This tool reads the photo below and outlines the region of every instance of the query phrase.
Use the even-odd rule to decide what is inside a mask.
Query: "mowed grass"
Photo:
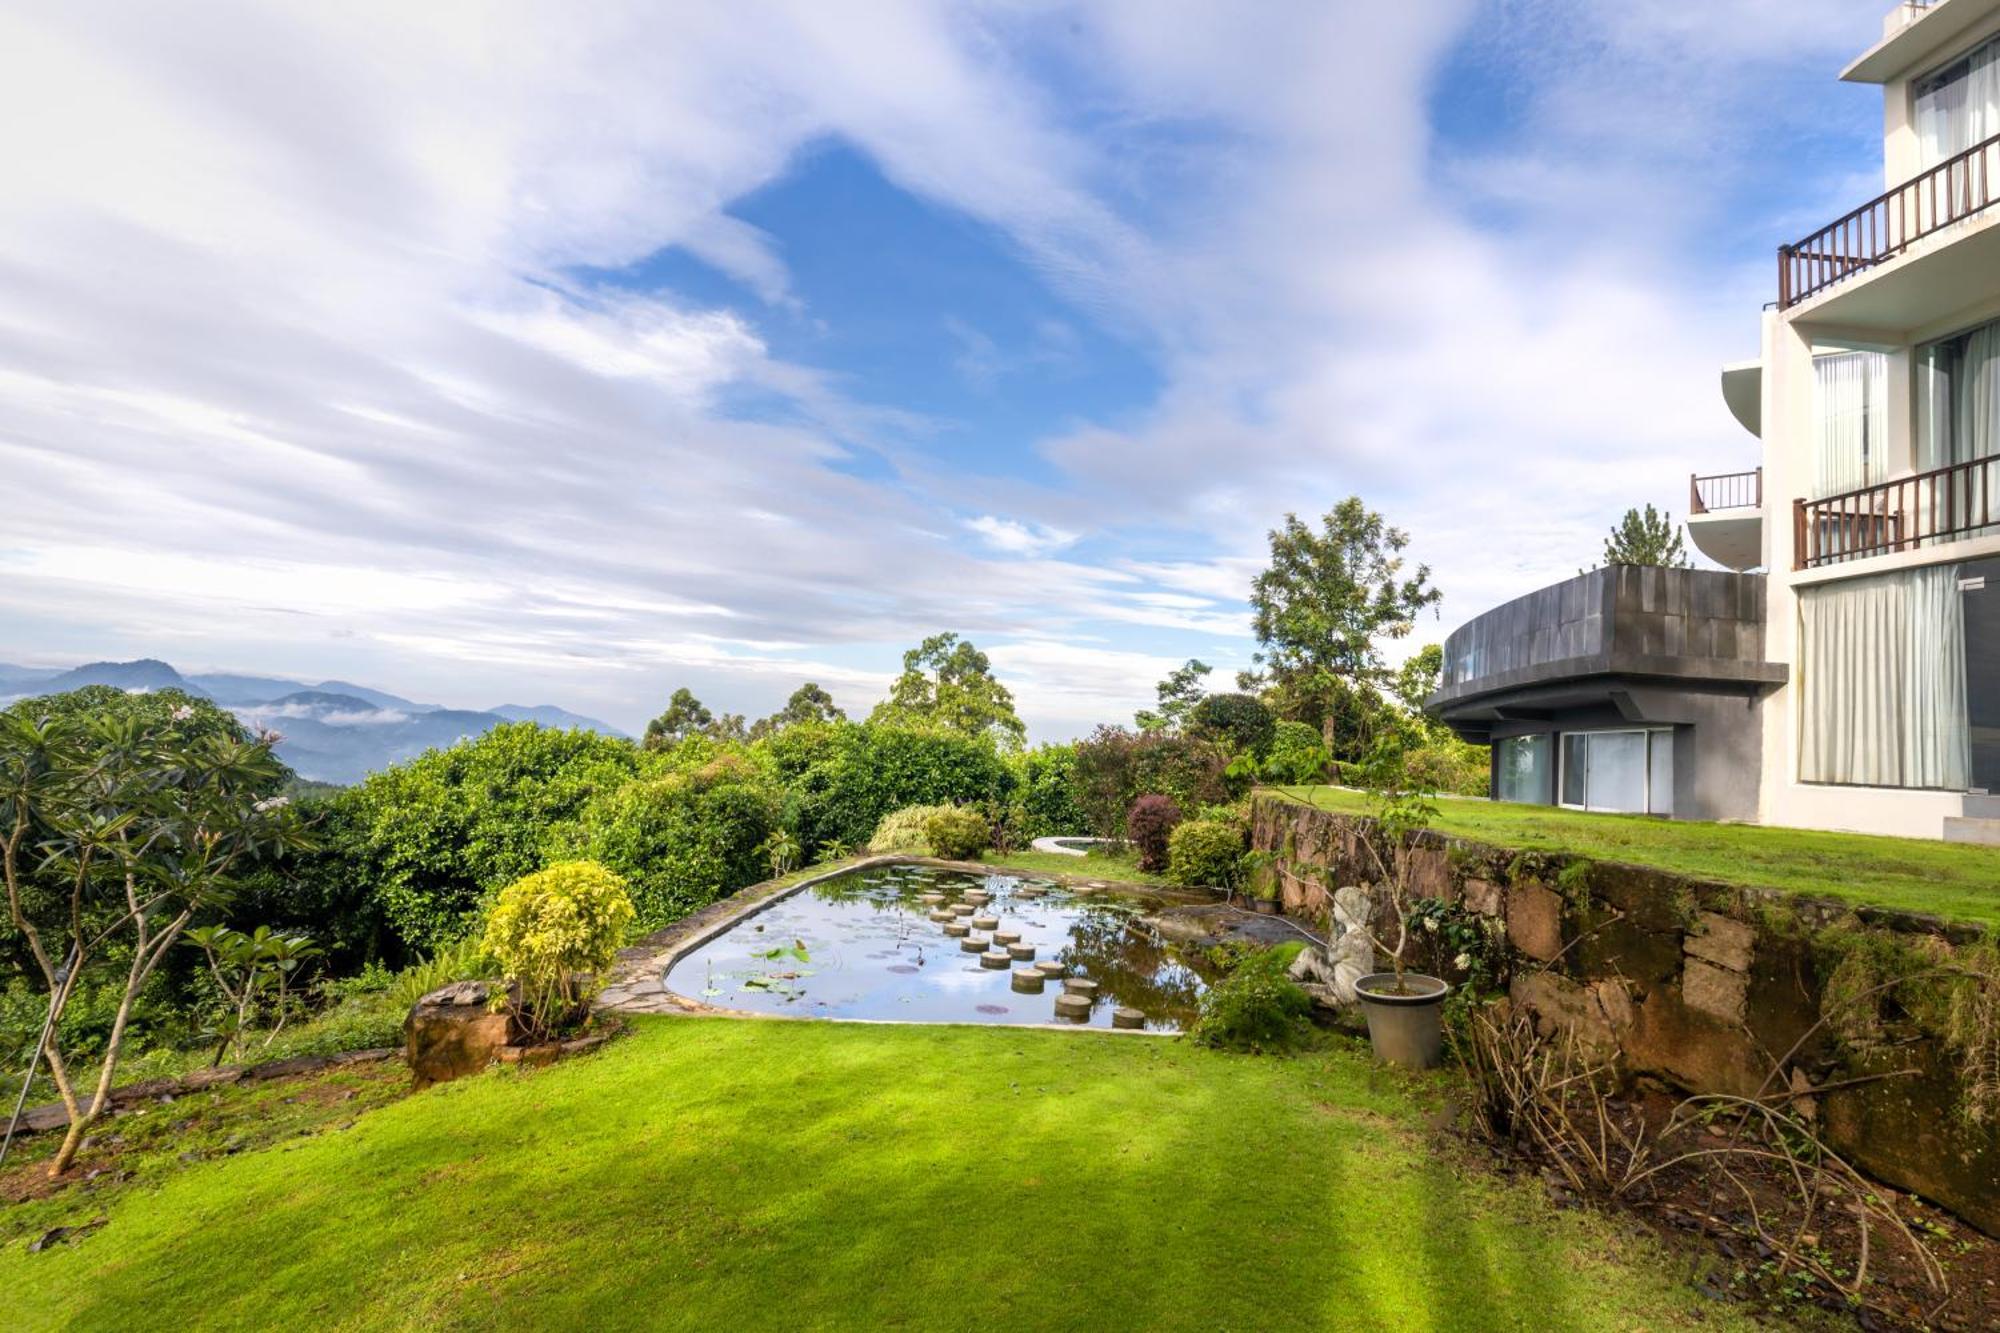
[[[371,1111],[350,1129],[191,1167],[153,1193],[119,1200],[107,1226],[74,1245],[31,1256],[20,1242],[0,1250],[7,1328],[444,1327],[510,1328],[1631,1329],[1738,1327],[1736,1313],[1693,1292],[1684,1261],[1592,1214],[1553,1210],[1534,1185],[1504,1182],[1426,1146],[1426,1085],[1404,1082],[1349,1048],[1288,1060],[1220,1055],[1162,1039],[1011,1029],[654,1018],[602,1053],[536,1072],[494,1071]]]
[[[1927,840],[1578,812],[1543,806],[1468,800],[1440,800],[1438,830],[1510,849],[1556,852],[1650,866],[1718,882],[1801,893],[1850,903],[1930,914],[1970,925],[2000,926],[2000,849]],[[1320,786],[1273,788],[1279,794],[1326,809],[1365,815],[1368,797],[1350,789]]]

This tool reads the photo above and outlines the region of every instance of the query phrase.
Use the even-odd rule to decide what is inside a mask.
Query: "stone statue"
[[[1337,890],[1333,900],[1334,930],[1326,949],[1308,945],[1293,963],[1289,973],[1296,980],[1322,987],[1337,1004],[1355,1003],[1355,982],[1377,970],[1375,945],[1367,925],[1373,902],[1365,888],[1348,885]]]

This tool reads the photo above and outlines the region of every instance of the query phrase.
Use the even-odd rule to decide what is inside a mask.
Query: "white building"
[[[1730,410],[1762,443],[1761,468],[1693,480],[1689,533],[1699,550],[1731,570],[1764,569],[1761,590],[1722,574],[1578,585],[1590,624],[1545,591],[1491,612],[1453,635],[1436,709],[1465,735],[1494,741],[1496,793],[1579,806],[2000,843],[2000,783],[2000,0],[1937,0],[1900,6],[1888,16],[1883,37],[1841,74],[1846,81],[1879,85],[1884,95],[1884,193],[1779,251],[1776,300],[1763,314],[1760,360],[1724,368],[1721,387]],[[1761,599],[1761,634],[1746,625]]]

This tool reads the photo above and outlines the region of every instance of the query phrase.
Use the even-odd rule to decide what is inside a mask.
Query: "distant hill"
[[[128,662],[99,662],[87,664],[59,673],[40,683],[38,693],[58,693],[93,685],[108,685],[131,692],[144,692],[172,688],[199,697],[208,697],[208,692],[185,678],[169,664],[155,659],[141,659]]]
[[[173,688],[217,701],[247,724],[277,732],[282,737],[275,751],[301,778],[316,783],[351,784],[374,772],[431,749],[482,734],[505,721],[530,721],[549,727],[586,729],[613,736],[625,735],[610,725],[552,705],[506,705],[490,710],[459,710],[417,703],[387,692],[334,679],[313,687],[294,680],[232,673],[210,673],[184,676],[164,661],[143,659],[131,662],[97,662],[67,670],[0,665],[0,705],[26,695],[53,693],[99,684],[139,692]]]
[[[226,673],[190,674],[186,679],[206,691],[211,698],[221,704],[259,703],[309,689],[305,683],[286,679]]]
[[[528,706],[505,704],[486,710],[512,721],[532,721],[541,725],[561,729],[583,729],[614,736],[624,736],[628,734],[604,722],[551,705]]]

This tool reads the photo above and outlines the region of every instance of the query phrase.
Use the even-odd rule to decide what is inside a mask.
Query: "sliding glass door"
[[[1671,815],[1673,811],[1673,733],[1669,729],[1565,732],[1561,739],[1561,805],[1593,811]]]

